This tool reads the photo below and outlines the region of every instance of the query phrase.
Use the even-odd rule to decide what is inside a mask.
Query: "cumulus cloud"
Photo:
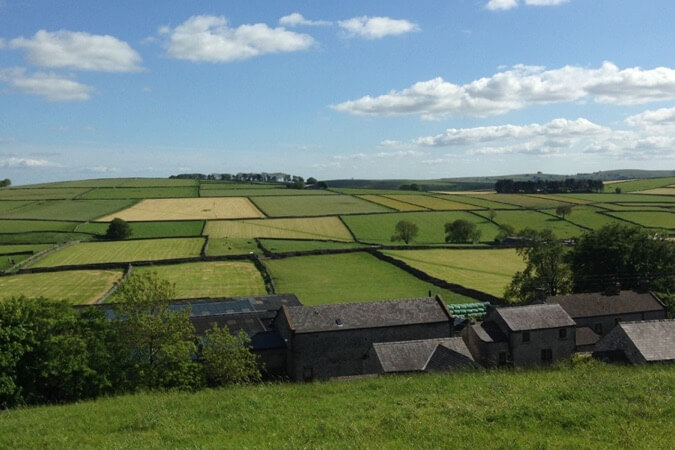
[[[60,167],[60,165],[56,163],[47,160],[41,159],[34,159],[15,157],[10,157],[8,158],[0,159],[0,167],[5,168],[17,168],[34,169],[39,168]]]
[[[183,23],[175,28],[167,27],[160,28],[160,34],[168,35],[167,50],[168,55],[174,58],[195,61],[222,63],[245,59],[269,53],[294,52],[307,49],[313,45],[314,39],[308,35],[286,30],[282,27],[276,28],[271,28],[265,24],[241,25],[235,28],[229,27],[226,17],[201,15],[191,17]]]
[[[41,96],[47,100],[56,102],[65,101],[84,101],[89,99],[94,89],[90,86],[78,82],[52,73],[37,72],[32,74],[26,74],[25,69],[18,68],[0,70],[0,82],[5,82],[22,92],[28,94]]]
[[[91,71],[118,72],[131,72],[141,70],[141,56],[125,42],[108,35],[94,35],[84,32],[75,32],[64,30],[49,32],[45,30],[40,30],[31,38],[22,37],[13,39],[6,45],[10,48],[26,50],[27,58],[31,64],[43,67],[60,68],[68,68]]]
[[[675,107],[663,108],[656,110],[650,110],[631,116],[626,119],[626,123],[631,126],[645,129],[662,126],[675,127]]]
[[[420,29],[418,25],[407,20],[401,19],[392,19],[388,17],[375,17],[361,16],[339,21],[338,24],[349,36],[370,39],[377,39],[392,35],[398,35],[410,32],[419,31]]]
[[[517,65],[508,70],[461,85],[449,82],[440,77],[431,80],[418,82],[407,88],[377,96],[368,95],[355,100],[346,101],[332,106],[335,110],[360,115],[419,115],[426,119],[436,119],[449,116],[463,116],[484,117],[497,115],[532,105],[575,101],[588,97],[599,103],[618,104],[638,104],[675,98],[675,70],[667,67],[659,67],[647,70],[638,67],[622,69],[610,62],[605,62],[597,70],[574,66],[565,66],[561,68],[548,70],[544,67]]]
[[[507,10],[515,8],[519,5],[516,0],[491,0],[486,4],[485,8],[492,11],[503,10]]]
[[[299,26],[324,26],[331,25],[331,21],[319,20],[312,20],[306,19],[301,13],[295,12],[285,16],[281,17],[279,20],[279,25],[292,27]]]

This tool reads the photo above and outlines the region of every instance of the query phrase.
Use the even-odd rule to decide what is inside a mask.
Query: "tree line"
[[[512,179],[500,179],[495,184],[495,191],[498,193],[568,193],[572,192],[576,193],[585,192],[599,192],[603,190],[603,182],[600,180],[568,178],[564,180],[547,180],[525,181],[515,181]]]
[[[174,286],[152,272],[131,276],[119,289],[116,295],[120,302],[113,307],[111,318],[99,307],[74,308],[65,302],[36,298],[17,297],[0,302],[0,409],[18,406],[68,402],[146,390],[187,389],[194,390],[209,386],[255,382],[261,379],[256,356],[249,351],[250,338],[242,331],[236,335],[215,326],[198,338],[189,317],[189,308],[178,311],[170,309],[168,299],[174,297]]]
[[[11,185],[11,180],[7,178],[6,179],[0,180],[0,188],[5,187],[7,187]]]

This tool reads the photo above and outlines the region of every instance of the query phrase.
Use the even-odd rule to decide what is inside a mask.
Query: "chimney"
[[[650,288],[650,283],[648,278],[641,278],[638,284],[637,288],[637,292],[640,293],[645,293],[649,292]]]
[[[610,283],[607,287],[604,293],[605,295],[610,296],[616,296],[620,294],[621,286],[620,284],[617,280],[616,282]]]
[[[535,288],[535,296],[534,303],[537,304],[544,304],[547,297],[546,289],[542,287],[537,287],[539,288]]]

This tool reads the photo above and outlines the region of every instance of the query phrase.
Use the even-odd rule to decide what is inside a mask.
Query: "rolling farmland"
[[[197,219],[221,219],[265,217],[248,199],[241,197],[234,198],[207,198],[171,199],[148,199],[128,208],[98,219],[102,221],[109,221],[116,217],[128,221],[188,220]]]
[[[122,276],[122,270],[74,270],[60,272],[23,274],[0,277],[0,299],[23,295],[27,297],[43,297],[53,299],[66,300],[73,304],[84,304],[94,302],[109,290]]]
[[[359,198],[345,195],[317,195],[315,196],[291,196],[269,197],[254,197],[252,201],[267,215],[271,217],[314,216],[382,212],[388,212],[392,211],[391,209],[368,202]]]
[[[337,217],[320,217],[318,218],[249,220],[225,221],[209,221],[203,233],[217,239],[227,237],[235,238],[252,238],[259,237],[263,238],[316,239],[349,241],[353,240],[349,231]]]

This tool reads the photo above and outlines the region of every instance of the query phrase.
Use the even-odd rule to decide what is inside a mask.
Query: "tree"
[[[109,225],[106,233],[105,238],[111,240],[120,240],[128,238],[132,235],[132,230],[130,226],[127,222],[122,219],[118,218],[114,218]]]
[[[156,272],[145,272],[131,275],[120,287],[117,292],[120,302],[115,308],[115,324],[127,349],[127,357],[125,361],[127,380],[131,389],[194,388],[201,383],[199,367],[192,357],[197,354],[194,328],[189,318],[189,309],[174,311],[169,308],[169,299],[174,297],[175,289],[172,284],[159,278]]]
[[[667,233],[661,234],[635,226],[620,224],[611,224],[583,235],[571,253],[571,267],[575,292],[590,292],[603,290],[611,283],[620,282],[622,289],[635,289],[648,280],[651,289],[665,293],[675,293],[675,246],[667,238]]]
[[[478,229],[476,224],[463,219],[459,219],[445,225],[445,235],[446,233],[445,242],[458,243],[469,242],[476,243],[480,240],[481,234],[481,230]]]
[[[395,227],[395,232],[391,239],[392,242],[397,241],[403,241],[406,245],[410,243],[418,234],[419,230],[417,225],[413,223],[408,221],[402,220],[397,223]]]
[[[328,186],[325,182],[321,181],[320,180],[317,184],[317,187],[321,189],[327,189],[328,187]]]
[[[11,185],[11,180],[9,179],[2,179],[4,180],[0,180],[0,188],[5,187],[7,187]]]
[[[309,177],[306,181],[306,184],[315,184],[317,183],[317,179],[313,177]]]
[[[551,230],[536,231],[529,229],[525,229],[518,235],[523,238],[524,245],[516,249],[517,253],[522,256],[526,265],[525,269],[516,273],[506,290],[504,296],[507,301],[514,302],[531,303],[536,299],[537,291],[542,288],[546,295],[557,295],[569,292],[571,287],[571,274],[565,260],[565,247],[555,236]]]
[[[488,216],[490,220],[490,221],[494,221],[497,215],[497,213],[495,210],[491,209],[489,209],[488,212]]]
[[[249,336],[242,330],[236,335],[231,334],[226,326],[222,328],[215,326],[211,329],[206,331],[202,344],[202,360],[207,383],[212,386],[247,383],[261,381],[261,376],[256,355],[249,350],[250,340]]]
[[[570,215],[572,211],[572,207],[569,205],[561,205],[556,208],[555,213],[559,216],[564,220],[566,215]]]
[[[621,194],[622,192],[622,191],[621,187],[616,187],[614,191],[615,191],[616,194]]]

